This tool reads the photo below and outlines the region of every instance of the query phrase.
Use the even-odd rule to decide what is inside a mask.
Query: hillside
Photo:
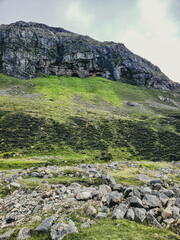
[[[0,26],[0,72],[8,75],[22,79],[29,79],[37,77],[41,73],[48,75],[52,75],[63,76],[63,75],[81,77],[102,77],[117,81],[124,81],[131,84],[141,86],[146,86],[147,88],[164,89],[174,89],[178,90],[180,85],[172,81],[162,73],[160,69],[145,59],[129,51],[122,43],[106,42],[99,42],[87,36],[84,36],[70,32],[61,28],[55,28],[42,24],[30,22],[28,23],[20,21],[12,24]]]
[[[94,161],[98,158],[107,159],[109,154],[110,160],[120,158],[160,161],[177,161],[179,157],[179,93],[167,92],[156,90],[149,90],[130,85],[101,78],[87,78],[83,79],[72,77],[50,77],[38,78],[30,80],[20,80],[2,75],[0,77],[1,119],[0,123],[1,141],[1,156],[5,156],[43,154],[58,154],[65,153],[80,154],[86,156],[89,160]]]
[[[117,81],[113,81],[100,77],[91,77],[87,78],[48,76],[42,75],[37,78],[27,80],[23,80],[0,74],[0,208],[0,239],[25,239],[61,239],[79,239],[96,240],[102,239],[143,240],[150,239],[154,240],[179,239],[180,227],[179,218],[180,214],[179,195],[179,175],[180,167],[178,162],[180,153],[179,138],[179,113],[180,97],[178,92],[152,89],[148,89],[143,86],[139,87]]]

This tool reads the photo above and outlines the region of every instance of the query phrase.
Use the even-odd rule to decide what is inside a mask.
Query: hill
[[[55,75],[62,76],[64,75],[80,77],[103,77],[117,81],[124,81],[131,84],[140,86],[142,85],[148,88],[165,89],[179,89],[179,84],[173,82],[161,72],[159,68],[140,56],[134,54],[130,51],[121,43],[109,42],[99,42],[87,36],[84,36],[70,32],[61,28],[55,28],[47,26],[43,24],[29,22],[29,23],[20,21],[12,24],[0,26],[0,72],[8,75],[22,79],[29,79],[37,77],[39,73],[43,73],[47,75]]]

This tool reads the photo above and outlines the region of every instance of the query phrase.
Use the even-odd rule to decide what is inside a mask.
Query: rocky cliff
[[[161,72],[159,68],[140,56],[134,54],[130,51],[121,43],[107,42],[101,42],[94,40],[88,36],[84,36],[70,32],[61,28],[56,28],[36,23],[17,22],[9,25],[0,25],[0,72],[12,76],[22,79],[28,79],[36,77],[37,75],[41,73],[49,75],[65,75],[82,77],[95,76],[100,76],[117,81],[122,80],[135,85],[142,85],[159,89],[177,89],[180,85],[171,81],[170,79]]]

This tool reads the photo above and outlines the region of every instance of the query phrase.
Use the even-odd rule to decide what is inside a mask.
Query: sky
[[[180,0],[0,0],[0,24],[6,24],[22,20],[43,23],[52,26],[61,27],[73,32],[89,36],[100,41],[111,41],[124,43],[126,47],[136,54],[140,55],[159,67],[172,81],[180,82]]]

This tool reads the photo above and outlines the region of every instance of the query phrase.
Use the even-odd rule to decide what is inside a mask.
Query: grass
[[[113,160],[131,159],[136,160],[142,159],[176,161],[179,154],[179,125],[177,117],[179,113],[170,111],[165,112],[153,108],[147,104],[147,100],[154,101],[160,103],[158,95],[174,98],[170,93],[165,93],[158,90],[147,89],[119,82],[115,82],[102,78],[87,78],[83,79],[72,77],[59,77],[55,76],[41,77],[29,80],[21,80],[0,74],[0,129],[1,136],[0,158],[8,155],[8,159],[13,157],[14,161],[1,159],[0,166],[1,169],[18,168],[22,168],[27,164],[28,166],[37,165],[43,165],[44,161],[27,161],[21,164],[12,153],[23,155],[25,159],[29,156],[52,155],[63,156],[68,165],[74,162],[79,163],[83,161],[87,162],[104,161],[102,155],[106,152],[110,151]],[[142,105],[129,106],[122,101],[135,102]],[[58,162],[63,165],[63,160]],[[172,103],[167,103],[170,107]],[[86,156],[85,160],[82,158]]]
[[[114,220],[107,218],[108,219],[98,221],[96,225],[91,225],[91,227],[84,229],[79,229],[79,233],[77,234],[71,234],[65,237],[64,239],[69,240],[75,240],[75,239],[79,240],[83,239],[90,240],[111,240],[109,239],[118,240],[145,240],[149,239],[154,240],[166,240],[171,239],[176,240],[180,239],[177,235],[169,231],[165,230],[158,229],[154,227],[150,227],[123,219],[121,220]]]

